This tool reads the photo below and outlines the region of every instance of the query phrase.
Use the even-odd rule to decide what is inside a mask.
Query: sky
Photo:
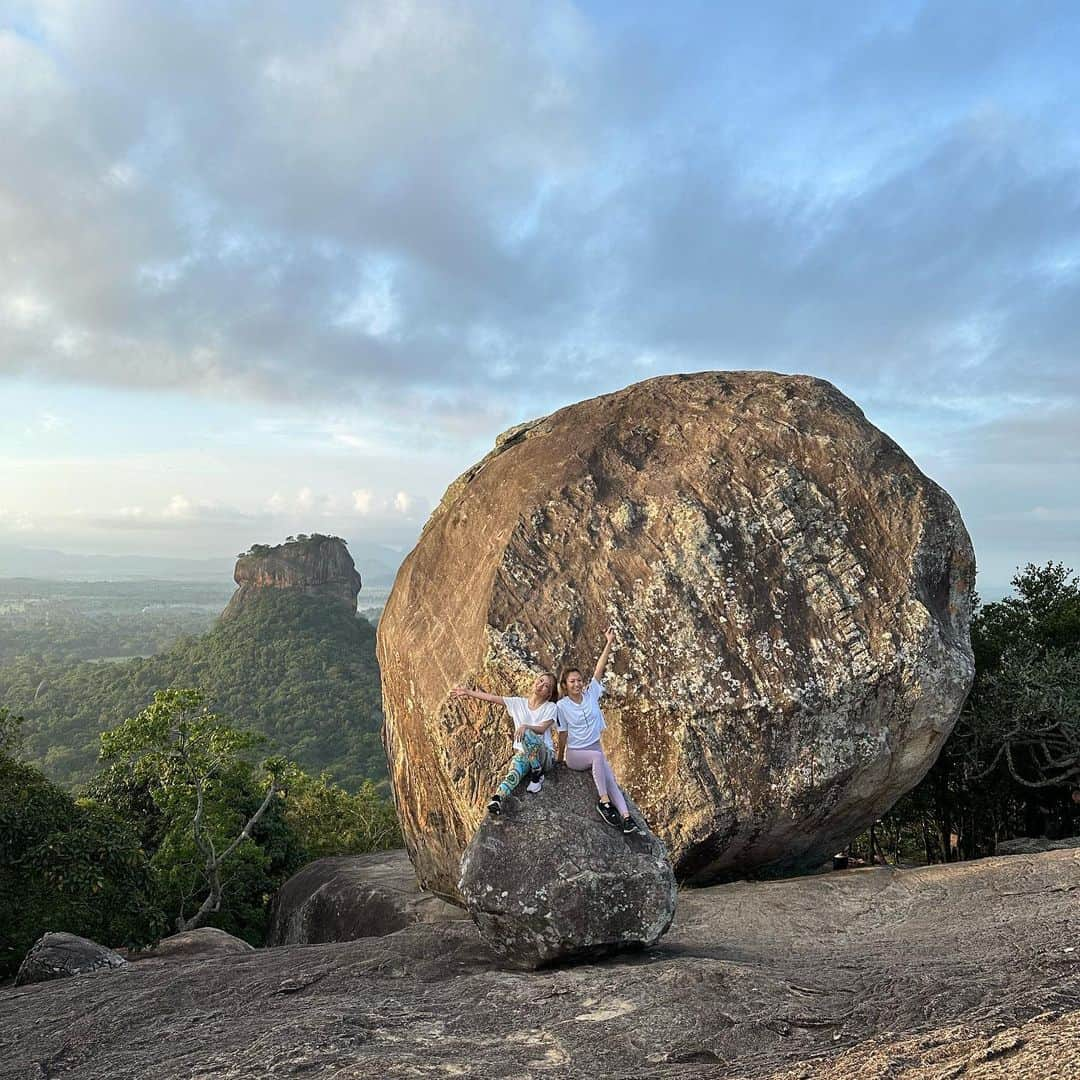
[[[1019,565],[1059,559],[1080,570],[1080,22],[1075,2],[687,3],[368,0],[317,3],[130,0],[0,1],[0,542],[77,552],[212,557],[299,532],[330,532],[401,557],[450,482],[489,449],[499,431],[573,402],[666,372],[748,368],[812,374],[832,381],[956,500],[976,546],[981,592],[1000,592]]]

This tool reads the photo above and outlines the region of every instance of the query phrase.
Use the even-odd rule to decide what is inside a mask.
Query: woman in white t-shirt
[[[535,680],[529,697],[502,697],[463,687],[455,687],[450,691],[454,698],[467,697],[504,705],[515,725],[513,746],[516,752],[511,760],[509,771],[486,806],[489,812],[496,815],[502,812],[502,799],[511,794],[526,775],[531,778],[527,790],[533,793],[541,791],[543,775],[555,763],[551,729],[556,719],[556,677],[551,673],[543,673]]]
[[[598,794],[597,810],[606,822],[630,835],[640,831],[630,814],[624,798],[602,748],[600,738],[607,725],[599,706],[599,700],[604,691],[602,681],[615,638],[614,628],[609,627],[605,634],[606,641],[589,684],[585,685],[579,668],[565,668],[561,679],[563,696],[558,699],[556,727],[559,733],[559,758],[575,771],[591,769]]]

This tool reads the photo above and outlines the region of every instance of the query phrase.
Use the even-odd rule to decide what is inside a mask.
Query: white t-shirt
[[[603,685],[594,678],[583,690],[580,705],[567,696],[561,697],[557,703],[557,717],[556,726],[559,731],[568,731],[567,749],[577,749],[587,747],[599,739],[602,732],[607,726],[599,706],[599,700],[604,691]]]
[[[515,729],[522,725],[538,725],[556,719],[556,705],[552,701],[544,702],[535,712],[529,708],[527,699],[523,697],[503,697],[503,702],[514,721]],[[543,734],[543,738],[548,748],[554,751],[550,726]],[[521,741],[515,741],[513,745],[516,750],[524,749]]]

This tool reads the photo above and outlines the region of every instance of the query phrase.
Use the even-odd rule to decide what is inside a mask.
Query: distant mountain
[[[213,708],[237,726],[248,727],[270,736],[271,744],[310,771],[329,769],[337,780],[353,790],[366,778],[381,780],[387,775],[380,737],[382,713],[374,627],[339,604],[285,590],[267,590],[249,600],[240,611],[203,636],[184,638],[159,655],[110,663],[64,663],[23,656],[0,665],[0,702],[24,718],[28,757],[56,781],[71,786],[85,781],[95,770],[100,732],[139,712],[151,700],[155,690],[168,687],[198,687],[207,692]]]
[[[183,638],[158,655],[109,663],[59,661],[21,654],[0,665],[0,703],[26,718],[27,753],[51,778],[71,786],[84,781],[95,771],[100,732],[141,711],[159,688],[198,687],[208,694],[212,707],[231,723],[267,734],[273,746],[312,772],[327,769],[347,788],[356,788],[364,779],[385,780],[386,768],[381,742],[381,695],[373,625],[354,611],[359,578],[342,540],[318,536],[273,547],[256,545],[237,562],[236,579],[243,584],[209,634]]]

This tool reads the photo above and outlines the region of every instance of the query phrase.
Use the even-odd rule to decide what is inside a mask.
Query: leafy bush
[[[0,752],[0,977],[12,976],[31,945],[46,931],[68,931],[108,945],[142,945],[155,940],[165,923],[154,902],[154,876],[134,828],[107,808],[76,801],[32,766]]]

